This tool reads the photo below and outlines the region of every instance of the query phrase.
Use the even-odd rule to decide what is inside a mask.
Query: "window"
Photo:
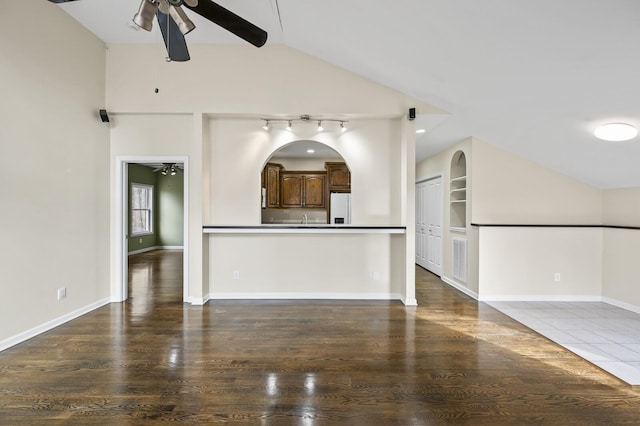
[[[141,184],[133,183],[131,185],[131,202],[130,206],[131,216],[131,231],[132,235],[152,234],[153,230],[152,224],[153,212],[153,186]]]

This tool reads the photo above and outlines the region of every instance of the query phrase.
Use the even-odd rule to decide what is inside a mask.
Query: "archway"
[[[350,204],[351,180],[349,168],[341,155],[326,144],[309,140],[300,140],[288,144],[276,150],[266,162],[261,175],[262,209],[262,224],[304,224],[309,225],[332,224],[350,224],[351,202]]]

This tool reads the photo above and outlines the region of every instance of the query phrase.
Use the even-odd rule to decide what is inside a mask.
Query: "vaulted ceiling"
[[[640,2],[636,0],[403,0],[218,0],[220,4],[268,31],[270,44],[284,44],[429,103],[450,113],[439,117],[418,115],[417,126],[428,130],[417,138],[417,156],[420,161],[469,136],[477,137],[554,170],[600,188],[640,186],[640,138],[625,142],[603,142],[592,136],[595,126],[608,122],[626,122],[640,128],[640,57],[637,53],[640,42]],[[140,0],[80,0],[59,6],[107,43],[162,43],[161,35],[132,30],[130,23]],[[198,28],[186,36],[187,43],[244,43],[237,38],[193,13],[188,13]]]

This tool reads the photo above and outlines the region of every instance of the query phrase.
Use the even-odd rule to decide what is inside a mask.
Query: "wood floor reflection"
[[[175,421],[189,424],[322,425],[546,424],[553,425],[636,424],[640,421],[640,393],[488,306],[464,296],[419,267],[416,271],[419,308],[407,308],[398,302],[306,301],[216,301],[199,308],[182,303],[182,252],[160,251],[130,258],[130,299],[125,303],[108,305],[0,354],[0,424],[111,424],[123,425]]]

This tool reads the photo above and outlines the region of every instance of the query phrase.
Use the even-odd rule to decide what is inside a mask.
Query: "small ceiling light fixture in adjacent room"
[[[623,123],[609,123],[604,125],[600,126],[594,131],[594,135],[598,138],[607,141],[626,141],[635,138],[638,134],[638,130],[633,126],[629,124]]]
[[[416,132],[418,134],[422,134],[426,132],[426,129],[417,129]]]
[[[291,131],[292,129],[292,120],[291,122],[289,119],[288,124],[286,128],[287,131]]]
[[[344,121],[341,121],[340,124],[341,132],[345,132],[347,129],[345,125],[344,126]]]
[[[263,125],[263,129],[266,131],[270,130],[269,129],[269,120],[265,120],[265,124]]]
[[[317,130],[319,131],[323,131],[324,129],[322,125],[322,121],[320,121],[322,120],[318,121],[318,126]]]

